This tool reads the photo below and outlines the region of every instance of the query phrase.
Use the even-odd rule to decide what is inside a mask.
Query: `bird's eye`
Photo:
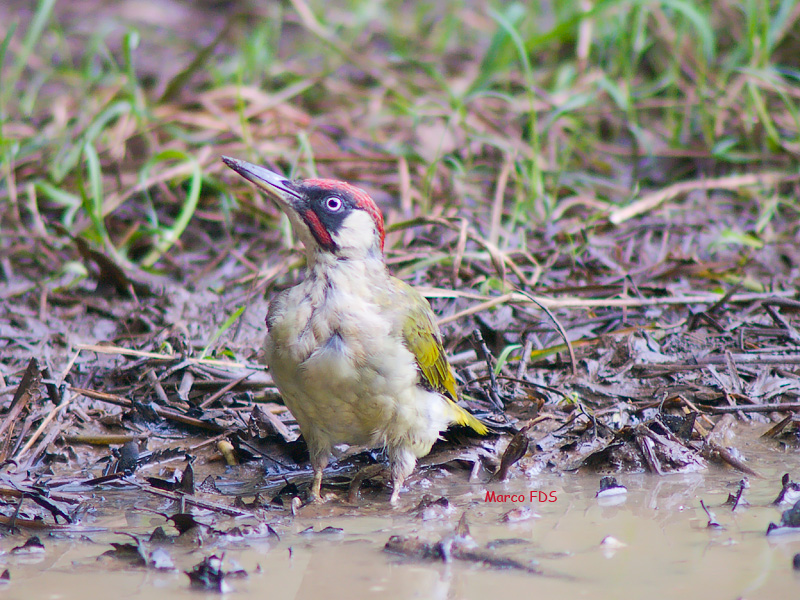
[[[331,212],[336,212],[342,209],[343,203],[341,199],[335,196],[331,196],[326,199],[324,203],[326,208]]]

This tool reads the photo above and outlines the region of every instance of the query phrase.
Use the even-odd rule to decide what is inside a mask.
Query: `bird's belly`
[[[288,407],[295,417],[312,451],[326,452],[334,445],[342,443],[369,446],[406,445],[414,448],[417,455],[425,455],[441,431],[447,427],[446,402],[439,396],[419,387],[417,369],[412,355],[399,340],[385,339],[364,351],[360,345],[349,343],[347,338],[337,332],[303,359],[292,354],[291,347],[283,344],[277,339],[268,344],[268,361],[273,377],[281,392]]]

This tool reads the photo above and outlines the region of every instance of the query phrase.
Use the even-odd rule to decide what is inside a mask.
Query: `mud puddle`
[[[3,597],[13,599],[198,598],[184,573],[207,556],[224,554],[223,570],[244,569],[247,577],[227,579],[229,598],[463,598],[564,597],[618,598],[669,597],[785,597],[798,591],[800,580],[792,569],[792,557],[800,551],[800,535],[766,536],[767,524],[778,521],[784,508],[773,507],[783,473],[800,474],[797,454],[780,454],[757,439],[755,429],[737,442],[764,479],[751,478],[742,498],[749,503],[734,510],[722,503],[737,491],[741,474],[716,468],[704,473],[666,476],[621,473],[616,479],[629,490],[625,496],[597,500],[599,474],[543,475],[505,483],[447,485],[432,472],[426,483],[403,494],[403,506],[395,511],[375,504],[355,508],[336,502],[300,509],[295,516],[280,512],[268,520],[281,539],[268,535],[225,541],[208,536],[173,542],[166,550],[174,566],[166,571],[134,566],[116,556],[104,555],[113,544],[133,541],[125,533],[147,537],[158,524],[171,531],[171,525],[159,515],[106,502],[107,514],[102,510],[78,528],[38,533],[44,548],[31,553],[11,553],[36,531],[9,535],[0,540],[0,570],[8,569],[11,580],[0,588]],[[432,542],[451,536],[464,512],[477,548],[534,567],[543,574],[487,566],[459,560],[412,559],[383,551],[392,535]],[[446,493],[451,505],[414,510],[424,493]],[[699,501],[703,499],[722,528],[711,528]],[[242,519],[213,523],[217,529],[246,524]]]

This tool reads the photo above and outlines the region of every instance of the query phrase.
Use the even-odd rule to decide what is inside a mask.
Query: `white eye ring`
[[[325,205],[328,210],[332,212],[337,212],[342,209],[343,203],[340,198],[334,196],[330,196],[325,201]]]

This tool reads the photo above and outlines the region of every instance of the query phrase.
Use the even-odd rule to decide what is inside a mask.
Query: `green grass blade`
[[[87,168],[86,176],[88,180],[88,191],[82,176],[79,181],[84,210],[86,211],[92,223],[94,236],[105,248],[110,249],[111,243],[105,225],[103,211],[103,199],[102,170],[97,152],[91,142],[86,142],[81,149]]]
[[[520,3],[513,3],[507,6],[502,16],[502,24],[495,15],[501,14],[496,11],[491,11],[493,17],[499,26],[492,38],[478,70],[478,75],[470,87],[468,95],[487,89],[494,76],[500,71],[505,69],[505,56],[507,52],[509,37],[508,26],[515,27],[521,21],[525,14],[525,9]]]
[[[9,44],[15,31],[16,31],[17,23],[12,23],[9,28],[0,46],[0,77],[3,81],[3,85],[9,85],[6,79],[2,77],[2,71]],[[0,144],[5,144],[5,139],[3,135],[3,125],[6,119],[5,112],[5,94],[0,93]]]
[[[120,100],[110,104],[97,115],[81,136],[82,144],[67,145],[64,152],[54,161],[51,174],[54,181],[61,182],[77,165],[86,143],[91,144],[105,130],[109,123],[124,114],[129,113],[132,109],[131,102]]]
[[[495,375],[499,375],[503,367],[508,361],[511,353],[522,348],[522,345],[518,344],[510,344],[503,349],[497,360],[494,370]]]
[[[215,332],[208,344],[203,350],[200,357],[201,359],[206,357],[212,347],[224,332],[228,330],[239,318],[243,313],[246,307],[247,306],[241,306],[232,314],[226,320]]]
[[[15,92],[16,84],[20,77],[33,51],[39,40],[50,17],[53,8],[55,4],[55,0],[41,0],[29,28],[23,41],[21,49],[11,70],[7,76],[3,78],[3,88],[0,92],[1,97],[3,106]]]
[[[697,7],[697,3],[690,3],[683,0],[662,0],[661,5],[674,11],[680,14],[690,22],[694,27],[699,36],[704,56],[707,61],[712,61],[715,55],[716,43],[713,28],[708,15],[703,15]],[[639,0],[641,5],[651,4],[653,0]]]
[[[161,162],[175,160],[182,160],[188,162],[191,166],[189,190],[179,213],[172,226],[160,229],[155,247],[149,252],[142,262],[143,266],[150,267],[170,248],[181,235],[189,223],[194,214],[199,200],[203,179],[201,167],[194,157],[184,152],[176,150],[166,150],[155,155],[148,164],[143,173],[147,173],[154,164]]]
[[[233,20],[229,20],[225,27],[224,27],[211,43],[201,49],[195,56],[189,65],[176,74],[167,84],[163,93],[159,99],[158,104],[169,102],[176,98],[180,90],[184,88],[194,74],[205,67],[217,46],[227,37]]]
[[[76,213],[82,206],[82,200],[80,196],[76,195],[43,181],[34,182],[35,191],[59,205],[65,208],[64,212],[61,218],[62,225],[67,229],[71,229],[74,223],[74,217]]]
[[[0,69],[5,61],[5,57],[11,40],[16,30],[18,24],[15,22],[10,25],[3,40],[0,44]]]

